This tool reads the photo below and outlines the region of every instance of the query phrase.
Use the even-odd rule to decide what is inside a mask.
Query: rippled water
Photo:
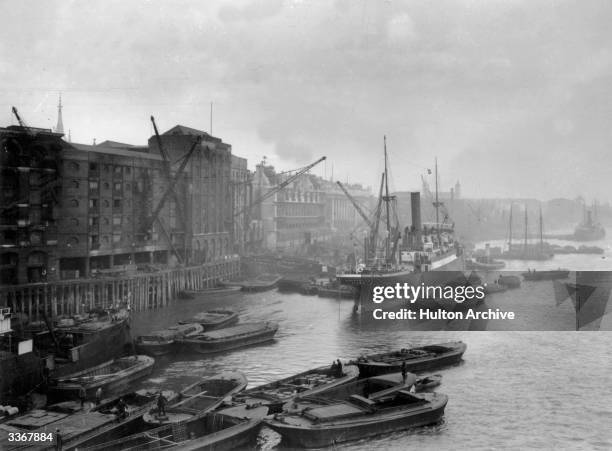
[[[465,331],[429,331],[407,330],[403,323],[373,322],[352,313],[352,301],[327,299],[311,296],[267,292],[179,301],[167,309],[138,313],[134,322],[134,335],[170,325],[197,312],[218,307],[229,307],[241,313],[241,321],[274,320],[279,322],[280,328],[275,340],[268,344],[211,356],[177,355],[158,359],[154,373],[146,383],[176,390],[202,376],[229,369],[239,369],[247,375],[250,387],[265,383],[317,366],[330,364],[335,358],[350,359],[363,354],[404,347],[408,345],[463,340],[468,346],[463,363],[440,371],[444,376],[439,391],[450,396],[443,423],[434,426],[406,431],[363,441],[344,444],[342,448],[358,450],[383,449],[581,449],[612,449],[612,333],[599,331],[513,332],[501,330],[481,332]],[[492,306],[501,305],[530,310],[538,321],[553,316],[560,329],[573,328],[572,305],[555,306],[550,283],[533,282],[519,290],[496,294],[486,301]],[[594,256],[561,256],[562,260],[540,263],[538,267],[567,267],[573,269],[582,264],[588,269],[611,269],[610,260]],[[257,445],[263,449],[283,449],[278,435],[264,427]],[[491,322],[489,329],[504,329],[503,322]],[[524,269],[524,264],[516,265],[511,269]],[[605,263],[596,268],[595,261]],[[606,257],[611,253],[607,246]]]

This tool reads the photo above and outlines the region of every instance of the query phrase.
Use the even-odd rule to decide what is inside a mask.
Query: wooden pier
[[[215,286],[220,279],[235,277],[240,274],[240,258],[235,258],[209,263],[195,267],[179,268],[147,273],[138,273],[121,277],[65,280],[55,282],[0,286],[0,307],[10,307],[14,313],[23,313],[32,321],[43,320],[42,313],[52,317],[80,314],[96,308],[104,309],[127,304],[134,311],[161,308],[173,302],[182,290],[199,290]]]

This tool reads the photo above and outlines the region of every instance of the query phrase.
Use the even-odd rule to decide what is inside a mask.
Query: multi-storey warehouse
[[[175,263],[196,264],[222,259],[234,252],[233,207],[240,199],[234,193],[232,178],[246,179],[246,162],[235,156],[233,172],[231,146],[201,131],[177,126],[141,147],[108,141],[97,145],[72,144],[62,140],[62,134],[40,129],[12,126],[0,129],[0,281],[4,285],[92,277],[109,272],[151,268]],[[160,153],[159,141],[165,149],[166,156]]]

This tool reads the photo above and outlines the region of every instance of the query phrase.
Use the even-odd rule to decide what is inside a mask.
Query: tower
[[[461,186],[459,181],[457,181],[454,188],[454,198],[457,199],[461,198]]]
[[[59,96],[58,113],[58,117],[57,124],[55,130],[56,133],[64,133],[63,124],[62,112],[61,93]]]

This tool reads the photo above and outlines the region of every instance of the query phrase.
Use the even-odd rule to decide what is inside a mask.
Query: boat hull
[[[406,362],[406,371],[411,372],[421,372],[428,371],[454,365],[460,362],[467,347],[465,343],[457,342],[458,343],[443,344],[439,346],[447,346],[452,345],[453,349],[448,352],[435,356],[426,356],[422,358],[408,358],[409,353],[405,353],[407,358],[402,358],[402,351],[390,353],[368,356],[364,359],[359,359],[355,363],[359,368],[361,378],[371,377],[400,372],[402,369],[402,363]]]
[[[180,341],[185,350],[202,354],[208,354],[227,351],[257,344],[272,340],[278,329],[278,325],[273,325],[247,333],[215,339],[210,339],[204,340],[197,337],[186,339]],[[229,331],[232,328],[225,328],[220,330]]]
[[[408,412],[400,410],[391,413],[379,415],[375,414],[369,415],[352,420],[340,421],[330,424],[321,423],[308,427],[295,426],[274,420],[266,420],[265,424],[283,436],[283,441],[289,445],[306,448],[317,448],[333,446],[339,443],[367,438],[416,427],[437,423],[442,418],[447,401],[446,396],[434,405],[412,409]]]
[[[235,403],[249,405],[261,405],[268,406],[270,410],[270,414],[281,412],[284,404],[297,397],[316,396],[342,385],[355,381],[359,376],[359,369],[354,365],[345,365],[343,368],[343,375],[332,379],[319,385],[309,386],[310,381],[323,376],[331,377],[331,367],[321,367],[309,370],[274,382],[249,389],[235,396],[233,400]],[[301,385],[302,382],[307,384]]]
[[[128,362],[134,359],[134,365],[106,377],[95,377],[96,372],[101,371],[97,374],[104,374],[105,368],[116,361],[108,362],[81,373],[76,373],[57,380],[57,385],[50,387],[49,392],[49,396],[53,399],[74,399],[78,398],[81,387],[85,389],[87,399],[94,399],[96,390],[101,387],[105,396],[112,393],[119,393],[126,390],[129,384],[150,374],[152,371],[155,360],[151,357],[139,355],[135,357],[126,357],[115,360]],[[95,375],[93,377],[87,374]]]

